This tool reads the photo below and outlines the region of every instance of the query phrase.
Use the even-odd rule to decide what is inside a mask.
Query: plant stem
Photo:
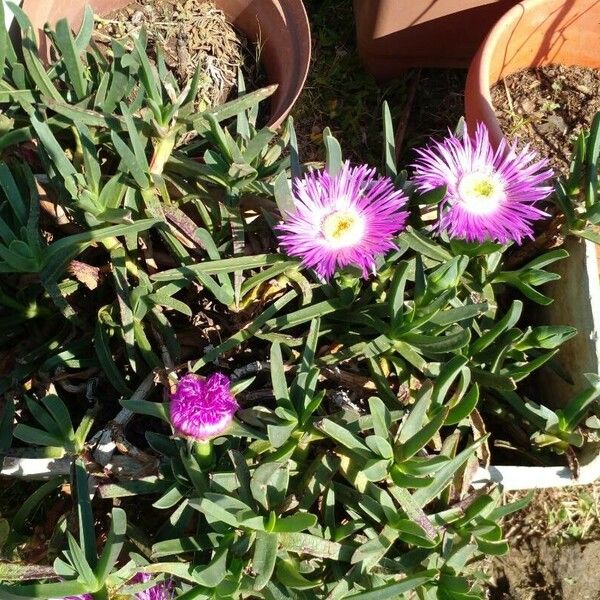
[[[125,250],[125,266],[127,271],[133,276],[138,279],[140,272],[138,267],[136,263],[129,258]],[[111,237],[101,241],[109,253],[118,248],[123,248],[123,246],[119,240],[115,237]]]
[[[200,467],[204,469],[207,469],[211,467],[213,462],[213,449],[211,441],[196,441],[193,445],[193,453]]]
[[[0,290],[0,304],[12,309],[21,315],[26,320],[35,318],[41,316],[48,316],[52,314],[46,307],[40,306],[37,303],[33,302],[26,306],[21,304]]]
[[[166,137],[159,139],[155,146],[153,156],[150,165],[150,173],[153,175],[162,175],[165,165],[171,156],[175,145],[175,137],[176,139],[175,131],[171,131]]]
[[[109,600],[108,591],[106,587],[106,585],[104,585],[101,590],[98,591],[91,594],[93,599],[96,600]]]

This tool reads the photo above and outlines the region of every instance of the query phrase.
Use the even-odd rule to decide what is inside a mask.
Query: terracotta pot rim
[[[571,45],[562,46],[560,30],[580,27],[587,33],[592,27],[581,27],[586,13],[599,3],[592,0],[563,0],[550,2],[546,0],[521,0],[518,4],[506,11],[491,29],[471,62],[469,69],[465,91],[465,114],[467,123],[471,129],[479,122],[486,123],[492,144],[497,147],[501,140],[505,137],[497,118],[491,95],[491,87],[504,77],[521,69],[541,64],[560,63],[600,67],[600,49],[593,51],[594,61],[590,62],[589,57],[583,57],[580,63],[578,50]],[[554,54],[544,54],[552,59],[542,60],[541,56],[532,51],[530,63],[526,57],[528,49],[539,48],[539,36],[533,34],[541,31],[549,39]],[[537,28],[532,31],[533,43],[527,38],[522,39],[524,30],[519,21],[529,22],[528,15],[535,15],[532,19],[535,23],[537,16],[555,17],[555,13],[559,20],[541,20]],[[511,54],[505,55],[505,61],[499,77],[494,80],[498,57],[510,47]],[[597,20],[598,13],[594,8],[596,17],[592,26],[600,32],[600,24]],[[512,39],[513,31],[520,45],[515,48]],[[512,52],[517,58],[518,68],[511,64],[514,58]]]
[[[472,62],[478,61],[477,65],[479,74],[479,90],[483,98],[493,107],[490,90],[491,86],[489,69],[484,68],[490,63],[490,59],[498,45],[498,40],[502,35],[504,30],[512,23],[517,21],[526,11],[537,10],[539,6],[546,4],[547,0],[522,0],[503,15],[492,28],[482,43],[480,49]]]
[[[281,116],[273,115],[269,123],[269,127],[279,127],[289,114],[302,92],[306,83],[310,69],[312,56],[312,34],[307,11],[303,0],[297,0],[297,4],[301,18],[297,22],[297,27],[304,29],[304,35],[300,36],[306,46],[305,59],[298,80],[297,88],[284,107],[280,110]]]

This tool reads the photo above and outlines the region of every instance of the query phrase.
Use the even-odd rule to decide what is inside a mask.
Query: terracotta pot
[[[466,121],[472,128],[477,121],[483,121],[489,129],[492,142],[497,145],[503,136],[491,101],[490,88],[500,79],[522,69],[554,63],[594,67],[600,67],[600,47],[597,42],[600,31],[600,0],[524,0],[507,12],[492,29],[475,56],[470,66],[465,93]]]
[[[518,0],[354,0],[354,10],[359,54],[367,69],[380,80],[391,77],[410,67],[466,67],[485,36],[497,19]]]
[[[490,88],[504,77],[522,69],[556,63],[600,68],[600,48],[597,42],[600,31],[600,0],[523,0],[504,15],[491,30],[473,60],[469,71],[465,95],[466,121],[472,130],[479,121],[486,123],[493,144],[497,146],[503,136],[491,99]],[[588,385],[582,373],[600,373],[600,310],[599,247],[588,241],[570,238],[566,244],[570,257],[551,266],[562,278],[547,285],[543,292],[556,300],[548,307],[535,307],[540,324],[567,325],[577,327],[579,334],[565,344],[556,358],[559,366],[574,379],[572,386],[547,368],[536,379],[536,394],[552,406],[559,407]],[[568,469],[557,467],[491,467],[486,474],[494,480],[508,482],[508,488],[547,487],[592,482],[600,476],[600,452],[597,444],[587,442],[580,453],[581,475],[578,481],[572,480]]]
[[[303,87],[309,68],[311,52],[311,38],[308,20],[302,0],[215,0],[216,6],[223,10],[230,22],[249,39],[259,43],[261,51],[260,55],[267,73],[269,84],[277,83],[279,87],[272,98],[269,125],[274,126],[280,125],[290,111]],[[53,24],[58,20],[66,17],[75,30],[80,26],[85,5],[89,4],[95,12],[101,16],[130,4],[132,0],[24,0],[23,8],[43,38],[41,31],[46,22]]]
[[[600,48],[597,43],[600,32],[600,0],[523,0],[504,15],[491,30],[472,62],[468,76],[465,94],[466,122],[472,131],[478,122],[484,122],[489,130],[492,143],[497,146],[503,136],[491,99],[490,88],[499,80],[522,69],[556,63],[572,66],[600,67]],[[548,294],[556,301],[538,314],[549,324],[567,324],[577,327],[581,334],[567,343],[559,355],[566,370],[571,373],[577,387],[584,387],[583,372],[600,373],[600,286],[598,275],[600,264],[600,247],[594,248],[594,244],[572,241],[570,245],[571,258],[556,264],[556,269],[561,275],[561,280],[548,286]],[[564,397],[570,387],[552,373],[540,383],[542,390]]]

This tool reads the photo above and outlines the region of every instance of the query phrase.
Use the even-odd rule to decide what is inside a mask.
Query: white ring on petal
[[[322,235],[328,247],[334,249],[339,249],[351,247],[360,243],[364,235],[366,227],[364,216],[351,207],[343,210],[337,210],[328,214],[321,220],[320,229]]]
[[[461,202],[466,210],[472,214],[477,215],[487,215],[496,212],[500,206],[506,199],[506,195],[504,185],[502,179],[495,173],[488,173],[479,171],[475,171],[462,176],[458,186],[458,194]]]
[[[203,441],[219,436],[227,431],[233,420],[233,415],[229,413],[224,413],[215,421],[209,421],[203,422],[196,420],[187,419],[175,425],[176,430],[184,436]]]

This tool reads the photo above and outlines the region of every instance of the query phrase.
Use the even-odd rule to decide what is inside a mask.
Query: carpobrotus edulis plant
[[[157,583],[143,590],[134,593],[130,596],[131,600],[173,600],[172,582],[167,580],[162,582]],[[140,572],[135,575],[128,583],[127,585],[144,584],[150,581],[151,577],[149,574]],[[92,594],[86,594],[66,597],[62,600],[93,600]]]
[[[440,232],[447,232],[450,237],[473,242],[495,241],[504,244],[514,241],[519,244],[525,239],[533,236],[533,223],[548,215],[538,205],[552,193],[550,182],[553,173],[546,159],[539,159],[534,151],[525,148],[519,151],[515,146],[509,146],[504,139],[495,151],[491,145],[486,127],[479,123],[473,138],[466,129],[462,137],[450,134],[443,140],[432,142],[429,146],[418,149],[415,164],[414,182],[421,192],[426,192],[442,186],[446,186],[446,194],[440,206],[439,222],[436,227]]]
[[[385,106],[381,170],[344,163],[341,144],[326,130],[323,168],[303,163],[291,119],[279,132],[257,126],[259,104],[274,88],[247,93],[232,102],[198,114],[194,99],[200,73],[188,94],[147,58],[143,31],[128,47],[115,43],[106,57],[86,48],[94,21],[89,8],[76,40],[64,20],[49,37],[50,51],[39,57],[26,17],[13,5],[25,44],[18,48],[0,27],[3,111],[7,115],[0,175],[0,444],[3,477],[10,480],[0,522],[3,579],[0,598],[101,600],[248,599],[485,598],[478,565],[483,556],[508,552],[500,521],[524,502],[498,507],[502,495],[491,485],[473,491],[472,478],[482,460],[496,458],[484,426],[491,423],[491,442],[504,441],[504,421],[511,448],[538,462],[572,464],[590,434],[590,408],[600,393],[600,377],[588,375],[590,386],[557,411],[525,395],[536,386],[530,374],[548,364],[576,330],[569,326],[534,325],[526,321],[525,303],[551,304],[538,288],[559,276],[545,268],[568,255],[563,248],[541,249],[478,241],[522,241],[553,200],[561,218],[558,193],[546,201],[548,169],[529,153],[493,153],[481,127],[472,139],[453,138],[420,154],[416,180],[397,161],[394,126]],[[597,193],[597,173],[579,166],[572,173],[596,178],[563,186],[563,197]],[[600,123],[581,139],[589,149],[578,162],[597,163]],[[579,196],[568,207],[572,226],[589,236]],[[598,206],[588,196],[589,221],[597,220]],[[20,483],[42,474],[42,483]]]
[[[170,411],[171,421],[177,433],[192,440],[205,441],[224,433],[231,424],[235,413],[239,407],[237,402],[230,391],[230,379],[221,373],[216,373],[205,379],[192,374],[187,374],[178,382],[176,390],[171,396]]]

